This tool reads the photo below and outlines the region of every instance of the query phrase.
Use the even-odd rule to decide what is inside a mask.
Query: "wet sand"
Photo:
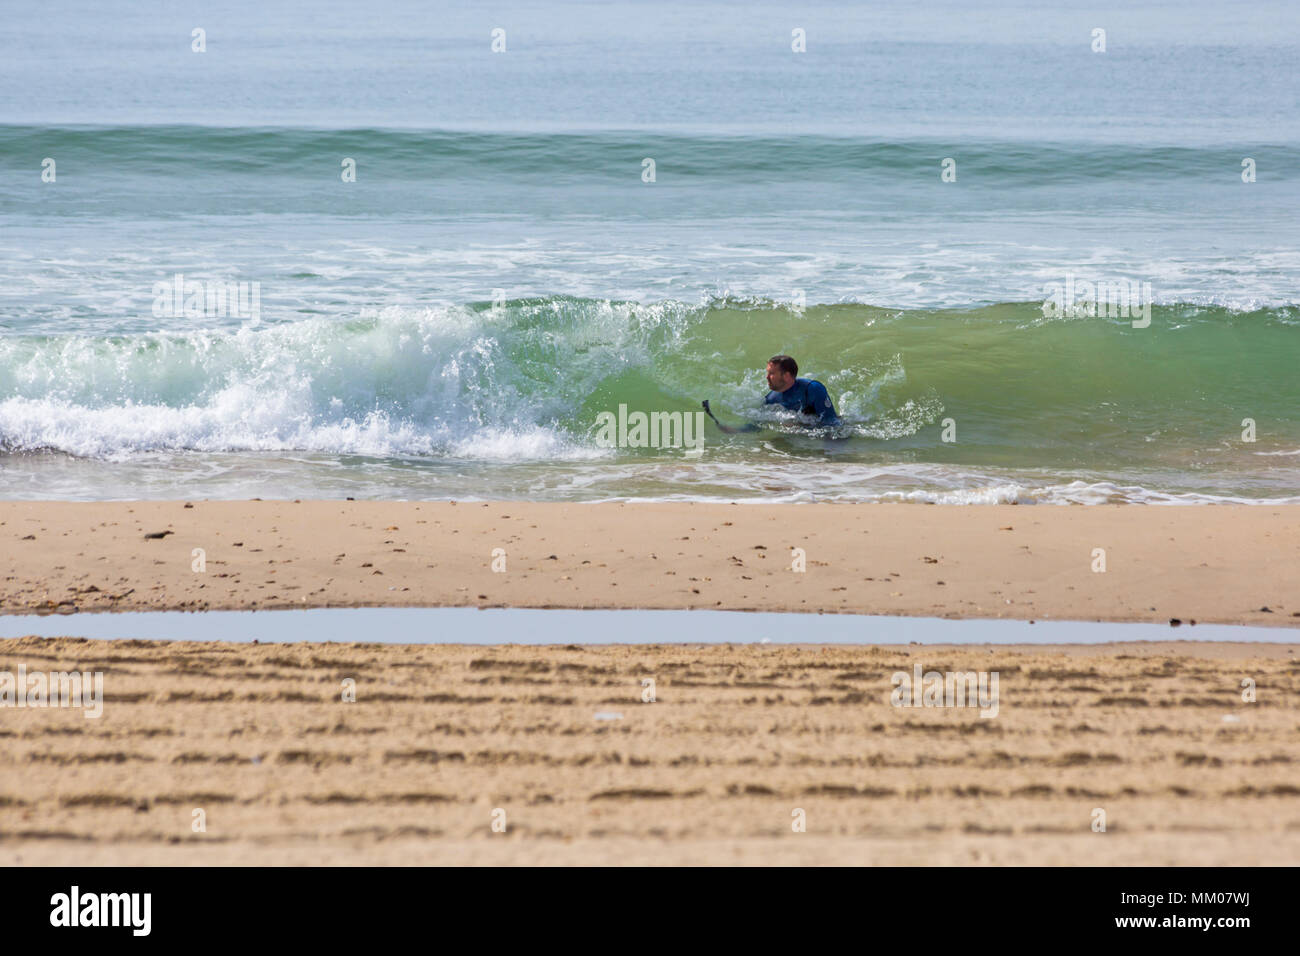
[[[7,864],[872,864],[1235,865],[1300,863],[1300,666],[1296,645],[1171,643],[1057,647],[633,646],[478,647],[429,645],[169,643],[28,638],[0,641],[0,671],[102,671],[103,715],[90,720],[77,708],[0,708],[0,862]],[[893,707],[893,675],[922,670],[999,672],[997,716],[983,717],[975,707]],[[1245,678],[1255,681],[1256,702],[1242,700]],[[348,679],[355,681],[355,703],[342,700]],[[206,830],[194,832],[194,810],[203,810]],[[647,678],[654,681],[654,702],[643,701]]]
[[[657,608],[846,612],[934,617],[1162,621],[1300,625],[1300,506],[1240,507],[814,505],[474,503],[303,501],[199,502],[0,502],[0,612],[386,606]]]

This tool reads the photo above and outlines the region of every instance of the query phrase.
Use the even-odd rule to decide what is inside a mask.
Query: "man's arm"
[[[819,419],[819,424],[826,425],[837,425],[841,423],[827,390],[820,382],[811,381],[808,386],[806,398],[813,412]]]

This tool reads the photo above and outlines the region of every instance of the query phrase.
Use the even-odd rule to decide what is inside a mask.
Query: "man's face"
[[[766,375],[769,386],[772,391],[783,392],[789,389],[793,384],[795,380],[795,376],[781,369],[776,365],[769,363],[766,368]]]

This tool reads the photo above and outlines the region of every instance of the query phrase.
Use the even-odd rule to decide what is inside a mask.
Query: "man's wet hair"
[[[768,364],[777,366],[781,370],[796,377],[798,373],[798,366],[796,360],[790,356],[786,355],[778,355],[771,358]]]

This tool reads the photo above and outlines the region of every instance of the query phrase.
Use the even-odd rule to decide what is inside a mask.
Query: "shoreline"
[[[0,613],[385,607],[692,609],[1033,620],[1184,622],[1300,627],[1300,599],[1292,596],[1300,558],[1300,506],[1185,508],[985,506],[950,507],[903,504],[779,504],[306,501],[82,502],[0,501],[0,533],[9,561],[0,560]]]

